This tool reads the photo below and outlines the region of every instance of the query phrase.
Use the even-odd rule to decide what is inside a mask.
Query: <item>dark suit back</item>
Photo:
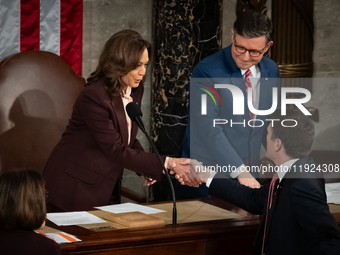
[[[296,162],[280,183],[274,197],[273,203],[268,216],[264,254],[284,255],[317,254],[340,254],[340,240],[328,238],[320,231],[320,226],[328,226],[335,231],[340,231],[338,226],[333,216],[330,212],[326,200],[325,187],[324,180],[319,173],[311,173],[305,174],[299,172],[300,166],[310,165],[315,163],[310,157],[305,157]],[[269,186],[267,185],[258,189],[251,189],[229,179],[215,177],[209,189],[210,193],[214,196],[219,197],[253,213],[261,214],[265,217],[265,210]],[[263,239],[264,221],[259,228],[256,244],[255,254],[261,254]]]

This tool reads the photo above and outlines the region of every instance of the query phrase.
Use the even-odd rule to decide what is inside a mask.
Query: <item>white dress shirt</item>
[[[282,179],[285,175],[290,169],[293,164],[300,159],[298,158],[294,159],[292,159],[284,163],[279,167],[278,172],[279,181],[281,182]]]
[[[131,95],[131,90],[132,90],[130,86],[127,86],[126,91],[125,90],[123,97],[122,95],[122,100],[126,117],[127,122],[128,136],[128,144],[130,144],[131,132],[132,126],[132,122],[128,115],[126,111],[126,105],[131,102],[133,102],[133,98],[129,95]]]

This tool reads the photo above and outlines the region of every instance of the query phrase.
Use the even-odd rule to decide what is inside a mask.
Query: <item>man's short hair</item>
[[[235,33],[243,37],[248,38],[255,38],[259,37],[264,36],[266,37],[266,41],[267,43],[271,41],[272,41],[273,29],[273,25],[271,19],[267,16],[261,13],[253,11],[248,11],[250,12],[245,12],[240,15],[235,22],[234,25],[233,29]]]
[[[272,140],[276,139],[280,139],[284,147],[286,155],[292,158],[301,158],[306,156],[310,153],[314,139],[314,135],[315,133],[314,128],[314,124],[310,117],[306,116],[299,110],[287,110],[287,114],[284,116],[281,115],[280,111],[276,111],[271,118],[274,119],[279,119],[280,123],[276,120],[274,126],[272,126]],[[294,126],[296,122],[292,121],[288,121],[288,119],[294,119],[298,124],[294,127],[284,127],[287,126]],[[282,120],[286,120],[284,123],[285,126],[281,125]]]

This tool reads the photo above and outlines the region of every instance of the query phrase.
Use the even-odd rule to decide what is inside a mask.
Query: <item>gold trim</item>
[[[311,77],[313,76],[313,72],[314,66],[313,62],[310,62],[308,63],[292,64],[278,65],[280,70],[280,76],[281,78],[285,78],[292,77],[290,78],[299,77]]]

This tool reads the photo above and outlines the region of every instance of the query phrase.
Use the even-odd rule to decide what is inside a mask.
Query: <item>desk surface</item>
[[[166,207],[168,212],[163,215],[165,221],[167,225],[160,227],[149,228],[119,229],[107,231],[97,232],[85,228],[78,226],[56,226],[51,222],[47,222],[47,226],[75,235],[81,239],[81,242],[69,244],[62,244],[61,247],[63,254],[99,254],[103,255],[110,254],[179,254],[225,254],[225,248],[228,247],[228,254],[253,254],[253,244],[260,218],[219,199],[200,199],[199,201],[206,203],[206,208],[211,210],[212,206],[230,211],[230,215],[223,219],[208,220],[202,219],[192,222],[188,222],[188,215],[179,216],[178,223],[176,226],[169,225],[172,203],[155,204],[150,206],[157,208],[162,208]],[[338,223],[340,223],[340,205],[330,205],[330,208]],[[189,205],[193,201],[188,201]],[[200,217],[199,214],[195,216]]]

